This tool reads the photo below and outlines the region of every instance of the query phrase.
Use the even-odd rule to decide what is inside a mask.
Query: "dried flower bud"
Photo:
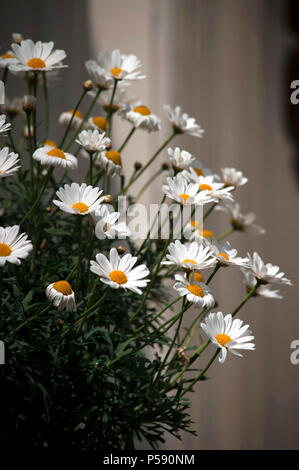
[[[171,169],[170,168],[170,167],[168,163],[166,162],[164,162],[161,167],[161,168],[163,171]]]
[[[119,255],[121,255],[125,253],[126,252],[126,248],[124,246],[120,245],[118,246],[116,247],[118,248],[116,248]]]
[[[113,197],[110,195],[106,195],[104,198],[103,202],[106,204],[112,204],[113,200]]]
[[[49,212],[47,213],[51,212],[52,209],[49,205],[47,208],[46,206],[46,210],[45,208],[46,212]]]
[[[93,87],[93,84],[91,80],[88,80],[83,83],[83,87],[85,91],[91,91]]]
[[[110,143],[106,145],[106,149],[109,150],[112,148],[112,144],[110,141]]]
[[[20,44],[23,39],[23,36],[19,33],[12,33],[12,39],[13,43],[18,44]]]
[[[179,362],[185,365],[187,365],[190,361],[190,357],[186,354],[185,349],[186,348],[180,347],[177,350],[177,357]]]
[[[138,161],[137,160],[134,164],[134,167],[136,171],[140,170],[142,167],[142,163]]]
[[[23,101],[22,105],[23,109],[26,113],[30,113],[36,109],[37,98],[32,95],[26,95],[23,97]]]
[[[59,319],[57,322],[59,326],[63,326],[65,322],[64,321],[63,319]]]

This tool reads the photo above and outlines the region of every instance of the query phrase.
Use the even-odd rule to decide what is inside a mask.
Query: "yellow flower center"
[[[212,240],[214,236],[212,231],[208,230],[202,230],[201,233],[202,237],[205,238],[210,238]]]
[[[0,169],[0,174],[2,174],[2,171]]]
[[[108,130],[107,129],[107,121],[105,117],[99,116],[95,116],[97,117],[93,117],[92,120],[94,124],[95,125],[100,129],[104,131]]]
[[[53,140],[46,140],[44,143],[45,146],[48,146],[57,147],[56,141],[55,143]]]
[[[64,153],[61,149],[57,148],[54,148],[50,150],[47,153],[47,155],[54,157],[57,157],[62,159],[66,159],[66,157]]]
[[[179,195],[183,200],[185,203],[190,197],[190,196],[184,193],[183,193]]]
[[[206,184],[200,184],[199,187],[201,190],[206,191],[204,190],[212,191],[212,187],[210,185]]]
[[[183,260],[181,264],[188,263],[198,264],[193,260],[189,259],[184,259],[186,260]]]
[[[0,243],[0,256],[5,257],[9,256],[11,254],[12,250],[11,250],[10,246],[4,243]]]
[[[121,156],[119,152],[111,150],[106,152],[106,157],[110,160],[116,165],[121,165]]]
[[[152,114],[151,113],[151,112],[149,108],[143,105],[141,105],[136,107],[135,107],[133,111],[140,114],[144,115],[144,116]]]
[[[231,337],[225,334],[218,334],[216,337],[216,339],[221,346],[226,346],[226,344],[232,341]]]
[[[115,76],[115,77],[119,77],[119,76],[122,71],[122,69],[117,67],[115,67],[110,70],[111,74]]]
[[[81,202],[76,202],[78,203],[73,204],[72,208],[76,209],[77,210],[81,213],[84,213],[88,211],[89,207],[89,206]]]
[[[200,176],[204,176],[204,175],[203,171],[199,168],[197,167],[195,167],[193,168],[197,175]]]
[[[217,254],[219,255],[217,256],[220,256],[224,258],[228,261],[229,261],[229,256],[225,253],[221,252]]]
[[[81,117],[83,117],[81,112],[78,110],[77,109],[75,113],[73,109],[72,109],[67,112],[72,115],[73,115],[73,114],[77,117],[81,119],[83,118]]]
[[[202,281],[203,283],[203,278],[201,274],[199,273],[193,272],[195,273],[190,273],[188,277],[189,280],[201,283]]]
[[[8,53],[4,54],[0,57],[3,59],[8,59],[13,58],[15,57],[11,54]]]
[[[192,228],[196,228],[198,224],[196,221],[191,221],[190,224]]]
[[[121,285],[126,283],[128,279],[127,278],[126,274],[122,271],[118,270],[113,270],[115,271],[111,271],[109,275],[111,280],[116,283]]]
[[[45,61],[39,58],[31,58],[27,63],[28,66],[32,68],[42,68],[46,67],[46,65]]]
[[[72,290],[71,286],[67,281],[63,280],[59,281],[58,281],[53,284],[53,288],[57,291],[67,296],[72,294]]]
[[[190,284],[187,287],[190,293],[198,297],[204,297],[204,293],[203,289],[199,286],[195,284],[194,285]]]

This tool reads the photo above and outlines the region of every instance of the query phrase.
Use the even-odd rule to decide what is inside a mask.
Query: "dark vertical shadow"
[[[285,107],[286,111],[286,115],[287,129],[294,144],[293,165],[296,172],[298,183],[299,181],[299,103],[296,105],[291,103],[290,96],[292,91],[290,88],[291,83],[295,80],[299,80],[299,4],[298,0],[288,0],[283,3],[287,9],[287,26],[290,33],[293,33],[294,41],[294,45],[287,58],[286,67],[286,79],[285,81],[286,91],[284,95],[286,99]],[[299,92],[298,97],[299,99]]]

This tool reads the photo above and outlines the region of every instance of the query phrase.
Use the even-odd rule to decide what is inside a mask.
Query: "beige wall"
[[[284,2],[256,0],[112,0],[108,2],[89,0],[89,16],[91,27],[91,41],[95,55],[104,48],[118,48],[127,53],[136,53],[142,60],[148,79],[137,84],[134,90],[157,114],[162,115],[162,103],[180,104],[188,113],[197,117],[207,131],[203,140],[184,137],[181,141],[185,148],[199,155],[204,163],[217,170],[222,166],[235,166],[243,170],[249,178],[249,184],[240,191],[239,197],[246,211],[255,210],[259,221],[267,230],[266,236],[256,238],[238,234],[232,236],[231,241],[244,254],[255,249],[268,261],[279,264],[295,282],[297,278],[298,240],[298,189],[291,164],[293,150],[286,135],[283,104],[289,87],[283,88],[285,59],[293,43],[293,37],[286,32],[282,6]],[[290,365],[290,341],[299,338],[297,288],[286,288],[282,290],[285,295],[284,301],[255,299],[242,311],[241,317],[249,321],[256,336],[257,351],[248,355],[242,360],[231,356],[224,366],[216,364],[210,372],[211,380],[201,384],[192,398],[192,414],[199,437],[182,436],[181,442],[168,438],[164,448],[251,448],[297,448],[299,366]],[[223,312],[230,312],[244,295],[239,273],[227,270],[220,273],[214,285]],[[164,118],[165,125],[160,135],[150,136],[140,132],[127,148],[125,156],[130,171],[135,160],[146,160],[169,133],[169,128]],[[221,231],[227,228],[225,217],[212,215],[210,227]],[[147,194],[146,200],[160,200],[158,183]],[[121,122],[115,137],[121,141],[129,128]]]

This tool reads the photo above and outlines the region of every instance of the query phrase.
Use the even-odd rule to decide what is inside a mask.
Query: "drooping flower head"
[[[145,130],[149,132],[158,131],[161,129],[161,120],[154,114],[151,111],[148,107],[139,102],[132,104],[128,104],[119,111],[119,115],[126,120],[132,124],[135,128],[139,128]]]
[[[33,159],[40,162],[41,165],[51,166],[64,168],[72,170],[77,168],[78,164],[76,157],[52,145],[46,145],[39,148],[33,153]]]
[[[76,311],[75,295],[69,282],[65,280],[59,280],[47,286],[46,291],[46,295],[51,303],[52,301],[54,306],[60,311],[64,309],[67,311]]]
[[[183,297],[186,296],[187,300],[193,303],[199,307],[204,307],[208,309],[214,307],[215,301],[208,286],[201,282],[196,281],[191,275],[187,278],[180,275],[176,273],[175,278],[176,282],[177,281],[174,285],[174,290],[178,291],[179,295]],[[199,274],[198,272],[193,274]]]
[[[198,242],[193,242],[189,244],[184,244],[177,240],[172,243],[171,242],[168,248],[169,254],[166,255],[167,261],[163,261],[162,264],[168,265],[172,264],[184,269],[191,270],[199,270],[209,268],[215,266],[216,262],[215,258],[213,254],[207,246],[205,247],[201,244],[196,243]]]
[[[93,130],[83,130],[78,136],[76,142],[84,148],[88,153],[92,153],[105,151],[107,146],[112,142],[106,135],[106,134],[95,129]]]
[[[200,125],[196,123],[195,118],[191,117],[186,113],[183,113],[180,106],[173,108],[169,105],[164,105],[164,110],[168,119],[169,119],[173,126],[174,131],[178,133],[185,133],[197,137],[202,138],[204,131]]]

